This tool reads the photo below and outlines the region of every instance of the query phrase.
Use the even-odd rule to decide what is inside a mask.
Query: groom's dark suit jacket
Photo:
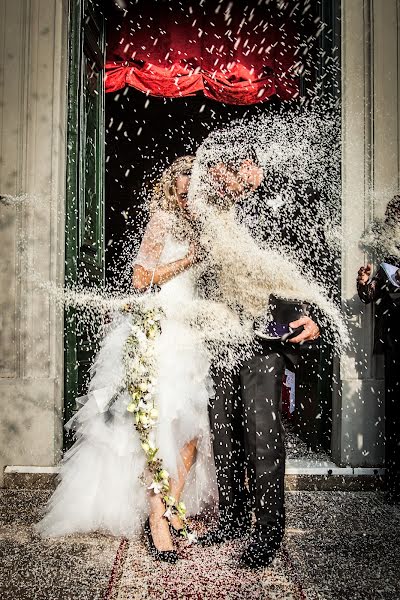
[[[327,277],[331,280],[335,277],[335,264],[339,261],[332,244],[328,244],[327,233],[334,234],[333,230],[335,219],[335,207],[315,189],[310,185],[299,182],[286,188],[284,183],[276,189],[268,183],[268,177],[255,194],[255,200],[243,199],[237,206],[238,213],[248,224],[251,231],[253,222],[256,236],[262,235],[265,241],[282,250],[291,252],[304,271],[324,283]],[[260,204],[262,208],[264,226],[262,232],[259,231],[257,208]]]
[[[213,374],[215,386],[215,398],[210,401],[210,419],[214,442],[214,453],[218,480],[221,522],[224,527],[239,527],[249,521],[250,508],[254,509],[257,524],[277,542],[281,540],[284,528],[284,488],[285,454],[280,409],[282,379],[285,367],[301,351],[297,345],[283,345],[278,341],[270,344],[266,342],[254,349],[254,357],[231,372],[216,370]],[[332,272],[332,257],[327,247],[325,232],[325,223],[320,208],[320,198],[312,188],[299,185],[289,201],[276,202],[273,190],[265,187],[257,192],[271,195],[270,213],[264,233],[264,239],[279,248],[286,248],[296,255],[304,271],[317,278],[330,266],[330,277]],[[248,212],[257,208],[257,202],[246,203],[246,198],[238,210],[248,224],[256,222],[257,231],[257,215]],[[208,284],[214,287],[214,294],[218,287],[218,272],[214,282],[207,271]],[[249,497],[245,480],[246,471],[249,485]],[[266,198],[262,202],[264,208]]]

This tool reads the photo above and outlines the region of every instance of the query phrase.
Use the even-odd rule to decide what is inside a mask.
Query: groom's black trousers
[[[284,483],[285,461],[284,434],[281,419],[281,392],[284,370],[286,365],[293,369],[298,349],[291,345],[284,345],[279,341],[258,346],[251,358],[232,371],[220,370],[213,373],[215,396],[210,403],[210,418],[219,492],[220,525],[228,529],[249,525],[252,509],[255,514],[257,525],[280,540],[284,530]]]

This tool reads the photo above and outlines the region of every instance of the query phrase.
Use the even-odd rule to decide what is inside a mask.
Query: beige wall
[[[0,203],[0,470],[2,475],[4,465],[52,465],[58,458],[61,445],[61,420],[63,369],[63,330],[62,313],[57,309],[53,300],[35,284],[35,280],[63,282],[64,225],[60,216],[64,213],[66,92],[68,15],[66,0],[0,0],[0,195],[28,194],[28,200],[14,204]]]
[[[342,263],[342,303],[349,315],[357,349],[343,358],[337,366],[338,383],[334,404],[333,454],[338,462],[355,466],[373,466],[382,463],[384,450],[383,437],[383,393],[382,366],[377,358],[372,358],[372,307],[364,307],[356,296],[355,281],[358,266],[372,259],[361,251],[358,244],[361,235],[373,216],[383,214],[387,201],[399,188],[400,127],[399,88],[400,3],[396,0],[342,0],[342,107],[343,177],[342,214],[343,222]]]

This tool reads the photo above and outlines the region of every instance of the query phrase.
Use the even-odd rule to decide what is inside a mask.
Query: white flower
[[[138,328],[135,334],[140,345],[145,345],[147,342],[146,334],[142,331],[144,330]]]
[[[187,540],[189,545],[193,543],[197,542],[197,537],[196,533],[192,532],[187,534]]]
[[[148,410],[148,405],[145,398],[143,399],[141,399],[137,405],[138,409],[146,411]]]
[[[149,423],[149,419],[147,415],[143,414],[141,414],[139,418],[141,424],[145,426],[147,426]]]
[[[170,508],[167,508],[167,509],[163,515],[163,516],[169,520],[171,519],[173,515],[172,516],[172,512]]]
[[[149,418],[153,420],[157,420],[159,414],[157,409],[156,408],[152,408],[149,413]]]
[[[151,328],[148,333],[148,338],[152,340],[155,339],[157,332],[158,331],[154,328]]]
[[[148,488],[149,490],[153,490],[154,493],[157,494],[161,493],[163,485],[162,483],[153,481],[149,487]]]
[[[150,446],[147,442],[143,442],[142,441],[141,446],[143,450],[146,454],[150,451]]]
[[[139,356],[138,358],[137,354],[130,364],[130,369],[131,367],[132,372],[136,372],[138,370],[140,363]]]
[[[138,373],[141,374],[145,374],[147,371],[147,369],[145,365],[141,364],[139,366]]]

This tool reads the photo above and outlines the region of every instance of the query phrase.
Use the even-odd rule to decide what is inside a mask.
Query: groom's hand
[[[289,326],[293,329],[303,326],[304,330],[300,334],[295,337],[290,339],[290,343],[300,343],[315,340],[320,337],[320,330],[318,326],[311,318],[307,316],[303,316],[297,320],[290,323]]]

